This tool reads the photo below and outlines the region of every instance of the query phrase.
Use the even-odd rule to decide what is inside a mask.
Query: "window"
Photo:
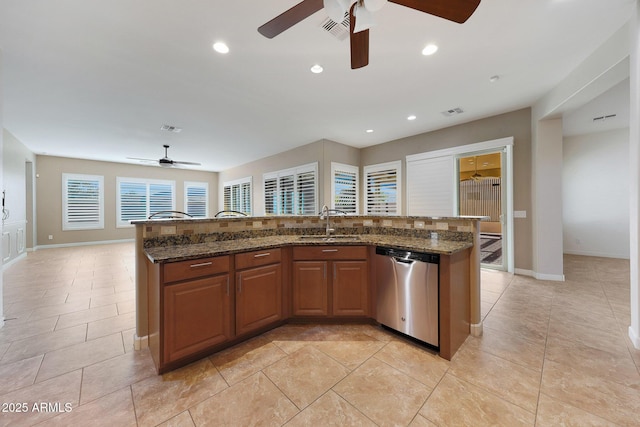
[[[242,212],[248,215],[252,215],[252,177],[248,177],[237,180],[223,183],[223,209],[227,211],[235,211]]]
[[[331,167],[332,180],[331,183],[332,204],[331,208],[341,210],[349,214],[359,214],[358,206],[359,194],[359,168],[356,166],[348,165],[332,162]]]
[[[99,176],[62,173],[63,201],[63,219],[62,230],[79,230],[104,229],[104,176]]]
[[[294,168],[265,174],[263,175],[264,185],[265,215],[314,215],[318,214],[317,197],[317,163],[313,163]]]
[[[365,186],[366,194],[365,210],[367,215],[401,215],[401,161],[396,161],[387,163],[367,166],[363,167],[366,180]]]
[[[125,178],[117,177],[117,227],[124,227],[130,226],[130,220],[143,220],[148,218],[152,214],[160,211],[171,210],[175,210],[175,182],[134,178]]]
[[[208,216],[208,204],[209,199],[208,194],[208,183],[204,182],[185,182],[184,187],[185,185],[185,200],[184,204],[186,213],[194,217],[204,218]]]

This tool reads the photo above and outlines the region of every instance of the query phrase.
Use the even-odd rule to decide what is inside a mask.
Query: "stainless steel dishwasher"
[[[439,346],[439,277],[438,273],[439,263],[439,255],[435,254],[411,252],[384,247],[376,247],[375,265],[377,280],[377,309],[376,320],[383,325],[438,348]]]

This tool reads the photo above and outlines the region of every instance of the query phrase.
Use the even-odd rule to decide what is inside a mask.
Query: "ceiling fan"
[[[323,8],[334,22],[342,22],[347,12],[349,13],[350,33],[351,69],[361,68],[369,64],[369,28],[374,24],[372,12],[378,11],[388,2],[385,0],[304,0],[273,19],[259,27],[258,32],[268,38],[272,38],[305,19]],[[481,0],[388,0],[389,1],[415,10],[437,16],[458,23],[464,23],[472,15],[479,5]]]
[[[154,159],[128,157],[128,159],[137,160],[145,162],[157,162],[159,166],[164,167],[171,167],[181,165],[202,165],[199,163],[193,162],[179,161],[173,160],[168,157],[168,149],[170,146],[165,144],[163,146],[165,150],[165,157],[156,160]]]

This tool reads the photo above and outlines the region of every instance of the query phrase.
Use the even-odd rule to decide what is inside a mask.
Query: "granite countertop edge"
[[[436,240],[420,238],[379,235],[360,235],[358,240],[347,240],[323,241],[321,236],[316,239],[303,239],[299,236],[293,235],[279,236],[261,237],[214,242],[144,248],[144,251],[149,260],[154,263],[165,263],[190,260],[208,257],[227,255],[251,251],[278,248],[286,246],[323,246],[327,245],[340,246],[359,246],[363,245],[376,246],[388,246],[397,249],[449,255],[465,250],[474,245],[470,242],[447,240]]]

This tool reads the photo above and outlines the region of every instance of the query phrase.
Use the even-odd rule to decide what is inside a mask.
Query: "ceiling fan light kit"
[[[454,22],[462,24],[473,14],[479,5],[481,0],[304,0],[258,28],[258,32],[268,38],[272,38],[290,28],[323,8],[330,18],[335,22],[342,22],[348,10],[350,26],[351,69],[361,68],[367,65],[369,61],[369,29],[375,25],[373,14],[383,8],[388,1],[412,9],[439,17]]]

